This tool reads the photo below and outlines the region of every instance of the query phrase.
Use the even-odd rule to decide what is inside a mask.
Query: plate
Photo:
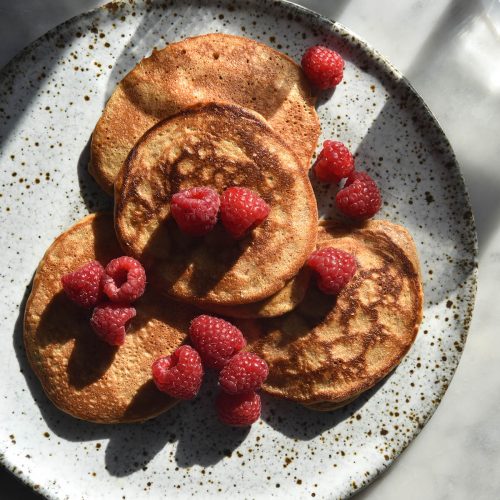
[[[439,404],[459,362],[473,308],[476,280],[476,233],[464,183],[448,141],[425,104],[400,73],[377,52],[344,27],[288,2],[254,1],[173,1],[163,3],[146,1],[111,4],[63,23],[23,51],[0,74],[0,239],[3,258],[0,308],[2,321],[0,378],[4,381],[1,415],[0,453],[4,465],[32,487],[50,498],[168,498],[221,495],[230,498],[348,497],[384,471],[419,432]],[[88,141],[93,128],[116,83],[153,48],[184,37],[210,32],[227,32],[255,38],[285,52],[298,61],[306,47],[319,42],[337,49],[347,61],[344,81],[335,91],[322,95],[317,105],[325,138],[333,138],[346,142],[357,154],[357,166],[368,171],[379,183],[385,202],[379,216],[405,225],[414,236],[421,260],[425,292],[425,317],[414,346],[391,376],[344,409],[331,413],[316,413],[288,402],[264,398],[263,419],[249,430],[228,428],[215,421],[211,402],[213,385],[207,384],[202,396],[142,425],[94,425],[65,416],[48,401],[28,365],[22,343],[22,315],[32,276],[46,248],[58,234],[87,213],[111,205],[87,173]],[[328,216],[332,193],[316,186],[320,210]]]

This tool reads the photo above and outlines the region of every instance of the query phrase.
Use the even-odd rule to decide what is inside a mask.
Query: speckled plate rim
[[[472,233],[472,254],[470,258],[475,266],[470,274],[468,311],[463,328],[464,347],[466,342],[473,313],[476,299],[478,268],[478,243],[476,227],[469,196],[466,185],[453,149],[441,125],[421,96],[406,77],[384,56],[372,46],[347,27],[312,10],[287,0],[263,0],[273,4],[278,4],[293,13],[299,13],[322,25],[327,29],[337,28],[345,33],[357,42],[358,48],[377,65],[382,67],[387,72],[405,86],[416,100],[418,104],[442,135],[441,139],[447,148],[456,170],[458,187],[463,197],[467,209],[467,222]],[[360,492],[372,483],[375,479],[384,474],[391,465],[418,435],[435,412],[454,377],[463,352],[457,356],[457,361],[448,383],[439,394],[439,399],[420,426],[416,427],[413,433],[406,442],[396,450],[391,460],[386,463],[384,468],[372,471],[366,478],[365,484],[356,490],[350,492],[349,497]],[[77,19],[82,19],[98,11],[108,8],[110,4],[131,4],[134,0],[113,0],[109,3],[79,14],[56,26],[32,42],[15,55],[7,64],[0,68],[0,72],[7,71],[26,55],[30,50],[49,38],[63,26],[70,24]],[[0,463],[19,480],[38,494],[50,499],[58,500],[46,485],[39,484],[36,490],[30,478],[18,473],[16,466],[8,460],[0,449]]]

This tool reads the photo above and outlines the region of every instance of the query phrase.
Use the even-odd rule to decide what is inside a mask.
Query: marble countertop
[[[479,237],[479,286],[474,316],[463,357],[449,389],[435,414],[419,436],[383,476],[356,498],[361,498],[453,500],[498,498],[500,491],[500,428],[497,421],[500,410],[500,338],[498,327],[500,316],[496,293],[500,280],[500,144],[498,140],[500,103],[500,0],[407,0],[403,2],[388,0],[302,0],[297,2],[344,24],[375,47],[405,74],[436,116],[448,136],[457,155],[470,194]],[[18,51],[51,28],[71,17],[106,2],[97,0],[23,0],[19,2],[0,2],[0,67],[8,62]],[[25,487],[3,472],[0,478],[1,492],[9,498],[36,498]]]

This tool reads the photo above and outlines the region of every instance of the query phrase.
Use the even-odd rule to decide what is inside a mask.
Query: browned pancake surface
[[[125,252],[137,258],[147,266],[151,282],[176,299],[204,305],[236,305],[260,301],[279,291],[299,270],[315,246],[317,231],[317,212],[316,201],[308,178],[289,149],[261,117],[254,113],[232,105],[209,104],[187,110],[159,123],[144,135],[128,157],[115,199],[115,225],[118,239]],[[170,215],[170,196],[181,190],[196,186],[212,186],[220,193],[230,186],[243,186],[255,190],[270,206],[270,213],[266,220],[242,240],[234,241],[220,223],[204,238],[194,238],[182,233]]]
[[[102,188],[112,195],[114,181],[132,147],[143,134],[158,121],[196,104],[213,101],[233,103],[256,111],[265,117],[295,153],[304,169],[308,169],[320,131],[319,120],[314,107],[315,100],[299,66],[285,55],[263,44],[247,38],[224,34],[209,34],[183,40],[172,44],[144,59],[122,80],[109,100],[95,129],[92,140],[90,171]]]
[[[311,287],[304,300],[293,312],[279,318],[255,321],[247,331],[251,350],[262,356],[270,365],[270,374],[262,389],[270,394],[294,400],[314,409],[329,410],[348,402],[375,384],[390,372],[401,360],[415,339],[422,316],[422,293],[417,256],[413,241],[405,229],[386,221],[370,221],[361,228],[322,227],[318,236],[318,247],[330,246],[354,253],[358,262],[358,269],[353,279],[336,299],[319,292],[315,286]]]
[[[230,306],[211,306],[207,310],[223,316],[246,319],[276,317],[287,313],[296,308],[304,298],[308,288],[310,280],[310,273],[308,268],[304,266],[292,280],[291,280],[280,290],[269,298],[253,303]]]
[[[190,320],[198,313],[188,306],[170,302],[148,290],[134,305],[138,314],[132,321],[123,347],[113,347],[99,340],[90,327],[89,320],[91,311],[80,308],[69,300],[61,288],[61,276],[96,258],[104,265],[110,260],[122,254],[114,236],[112,215],[102,213],[88,216],[57,238],[47,251],[38,268],[25,312],[24,339],[28,358],[48,397],[62,410],[78,418],[103,423],[142,421],[155,416],[171,407],[176,401],[157,390],[151,378],[151,364],[157,357],[171,353],[184,341]]]

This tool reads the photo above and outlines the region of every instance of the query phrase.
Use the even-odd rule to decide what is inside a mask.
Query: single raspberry
[[[254,392],[248,392],[236,395],[231,395],[224,392],[220,392],[216,399],[215,405],[217,414],[221,422],[233,426],[249,426],[259,419],[261,411],[261,400],[259,395]]]
[[[196,396],[201,386],[203,375],[203,369],[201,359],[197,351],[188,345],[183,345],[174,351],[172,355],[159,358],[152,364],[152,373],[154,382],[159,390],[166,393],[172,397],[180,399],[191,399]]]
[[[94,307],[102,298],[101,278],[104,272],[103,266],[98,262],[94,260],[80,267],[74,271],[64,275],[61,279],[63,288],[65,292],[72,301],[83,307],[88,308]]]
[[[136,316],[136,312],[135,308],[126,305],[113,303],[107,303],[96,307],[95,306],[90,322],[95,333],[104,341],[111,345],[121,345],[124,343],[126,330],[131,319]]]
[[[307,265],[313,269],[317,273],[318,277],[317,283],[320,290],[327,294],[337,294],[344,288],[354,275],[357,267],[355,259],[353,255],[342,250],[330,247],[326,247],[316,251],[311,254],[307,261]]]
[[[302,58],[301,64],[304,72],[313,85],[322,90],[334,87],[342,81],[344,66],[344,61],[338,53],[326,47],[317,45],[307,49]]]
[[[335,141],[328,140],[323,143],[323,148],[315,162],[313,167],[316,178],[322,182],[337,183],[343,178],[348,177],[354,169],[354,160],[352,155],[343,143]]]
[[[182,231],[193,236],[201,236],[205,235],[211,231],[217,222],[217,217],[220,205],[220,199],[218,193],[213,189],[209,187],[196,187],[181,191],[173,195],[171,201],[171,212],[174,219]]]
[[[102,277],[101,283],[104,292],[111,301],[124,304],[129,304],[133,302],[143,295],[146,285],[146,276],[144,268],[138,261],[131,257],[123,256],[118,258],[111,260],[105,268],[105,273]]]
[[[376,214],[379,210],[382,203],[380,191],[375,181],[366,172],[352,172],[347,179],[345,187],[338,192],[336,196],[336,208],[343,214],[352,218],[361,220],[369,218]]]
[[[222,319],[206,315],[200,315],[192,320],[189,329],[189,333],[191,341],[199,353],[206,367],[221,370],[231,357],[245,347],[246,343],[241,331],[237,327]]]
[[[221,219],[224,226],[234,239],[241,239],[245,234],[263,222],[267,217],[270,211],[269,205],[255,192],[247,188],[241,187],[232,187],[225,190],[221,197]]]
[[[262,384],[267,377],[269,372],[268,364],[262,358],[255,354],[250,352],[241,352],[231,358],[221,371],[219,377],[219,383],[223,391],[232,394],[238,394],[259,389]]]

